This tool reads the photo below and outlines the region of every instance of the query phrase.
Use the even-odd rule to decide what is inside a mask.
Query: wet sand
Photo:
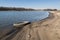
[[[3,40],[60,40],[60,11],[51,11],[48,13],[50,13],[49,17],[40,21],[34,22],[19,29],[17,29],[17,31],[2,38],[0,39]]]

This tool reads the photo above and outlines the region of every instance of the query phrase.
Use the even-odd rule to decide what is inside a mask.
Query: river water
[[[12,27],[14,23],[17,23],[23,21],[28,21],[32,22],[41,20],[47,17],[48,17],[49,13],[45,11],[0,11],[0,30],[3,29],[7,28],[7,29]]]

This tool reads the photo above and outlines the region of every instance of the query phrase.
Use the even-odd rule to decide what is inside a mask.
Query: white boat
[[[30,22],[29,21],[25,21],[18,23],[12,25],[17,28],[17,27],[21,27],[25,25],[30,24]]]

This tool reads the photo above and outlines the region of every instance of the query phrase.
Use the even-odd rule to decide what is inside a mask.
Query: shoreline
[[[18,36],[18,35],[25,36],[26,39],[28,39],[27,36],[28,34],[31,35],[32,38],[28,38],[31,39],[34,38],[38,40],[38,39],[42,39],[42,40],[45,39],[45,40],[55,40],[55,39],[58,40],[59,39],[58,36],[60,35],[60,30],[59,29],[60,28],[60,24],[59,24],[60,23],[60,19],[59,19],[60,17],[59,17],[60,12],[58,13],[58,11],[49,11],[49,17],[46,18],[36,22],[33,22],[30,24],[25,26],[25,25],[23,29],[21,29],[21,31],[19,30],[19,32],[16,34],[17,35],[12,38],[12,40],[17,39],[17,38],[20,38],[20,36]],[[7,39],[4,36],[3,39]],[[21,39],[18,40],[25,39],[23,37]],[[8,39],[12,37],[7,37]],[[58,35],[56,36],[56,32]],[[21,32],[23,33],[21,34]],[[26,34],[24,34],[25,32]],[[23,32],[23,31],[25,31]],[[57,31],[59,31],[57,32]],[[54,34],[52,35],[52,34]],[[58,18],[59,17],[59,18]],[[27,29],[27,30],[26,30]],[[57,29],[57,30],[56,30]],[[23,35],[24,34],[24,35]],[[26,35],[26,36],[25,35]]]
[[[3,32],[1,32],[3,36],[1,37],[0,35],[0,38],[4,38],[2,37],[6,36],[6,34],[10,34],[12,31],[12,34],[14,29],[10,30],[8,29],[10,28],[7,29]],[[45,18],[46,19],[41,19],[43,20],[47,19]],[[34,23],[33,21],[32,23]],[[43,10],[43,12],[44,12],[44,11]],[[7,30],[9,31],[6,31]]]
[[[47,12],[49,13],[48,17],[47,17],[43,19],[35,22],[31,22],[34,23],[42,23],[48,20],[50,20],[54,18],[54,14],[52,13],[50,12],[52,11]]]

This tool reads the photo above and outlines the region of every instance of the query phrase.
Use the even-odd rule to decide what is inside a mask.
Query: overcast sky
[[[32,8],[55,8],[60,9],[60,0],[0,0],[0,6],[11,7],[19,7]]]

